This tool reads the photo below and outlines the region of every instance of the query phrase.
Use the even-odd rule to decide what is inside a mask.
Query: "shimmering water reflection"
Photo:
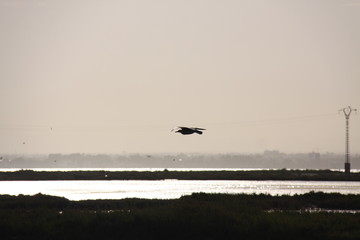
[[[179,198],[184,195],[189,195],[196,192],[215,193],[228,193],[232,194],[243,193],[251,194],[254,193],[259,194],[261,193],[273,195],[290,195],[307,193],[311,191],[334,192],[345,194],[360,194],[360,182],[329,182],[323,181],[319,182],[315,181],[216,181],[172,180],[150,181],[129,181],[0,181],[0,194],[19,195],[19,194],[32,195],[39,193],[56,196],[61,196],[73,200],[98,199],[114,199],[135,198],[158,199],[174,199]]]

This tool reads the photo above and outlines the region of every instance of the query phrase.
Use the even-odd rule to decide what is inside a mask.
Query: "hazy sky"
[[[285,152],[344,152],[345,142],[345,118],[337,110],[349,105],[360,109],[360,0],[121,0],[0,0],[0,153],[56,153],[191,152],[236,152],[247,153],[275,149]],[[350,121],[351,135],[351,152],[360,153],[360,114],[353,114]],[[195,126],[207,129],[203,135],[182,136],[169,131],[176,126]]]

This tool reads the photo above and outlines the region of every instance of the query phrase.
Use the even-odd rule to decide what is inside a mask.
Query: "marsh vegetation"
[[[304,195],[286,196],[254,195],[237,194],[239,195],[197,193],[174,200],[125,199],[121,200],[100,200],[70,201],[64,198],[39,194],[32,196],[14,196],[4,195],[0,196],[0,228],[2,239],[360,239],[360,213],[319,212],[311,213],[305,209],[343,209],[360,210],[360,195],[329,194],[312,192]]]
[[[280,170],[264,170],[242,171],[169,171],[165,169],[164,171],[55,171],[44,171],[22,170],[14,172],[0,172],[0,181],[23,180],[162,180],[167,179],[190,180],[293,180],[316,181],[360,181],[360,173],[355,173],[345,174],[345,172],[325,170],[288,170],[284,169]]]

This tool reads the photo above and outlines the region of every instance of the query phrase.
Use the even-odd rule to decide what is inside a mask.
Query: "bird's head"
[[[176,127],[174,128],[170,131],[177,133],[181,131],[181,128],[180,127]]]

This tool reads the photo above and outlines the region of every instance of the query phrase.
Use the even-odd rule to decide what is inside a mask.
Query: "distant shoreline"
[[[23,170],[12,172],[0,172],[0,181],[37,181],[60,180],[144,180],[164,180],[168,179],[187,180],[280,180],[284,181],[288,180],[313,181],[360,181],[360,173],[356,172],[356,173],[345,174],[344,172],[327,170],[251,170],[241,171],[243,170],[233,171],[224,170],[218,171],[170,171],[166,169],[162,171],[43,171]]]

